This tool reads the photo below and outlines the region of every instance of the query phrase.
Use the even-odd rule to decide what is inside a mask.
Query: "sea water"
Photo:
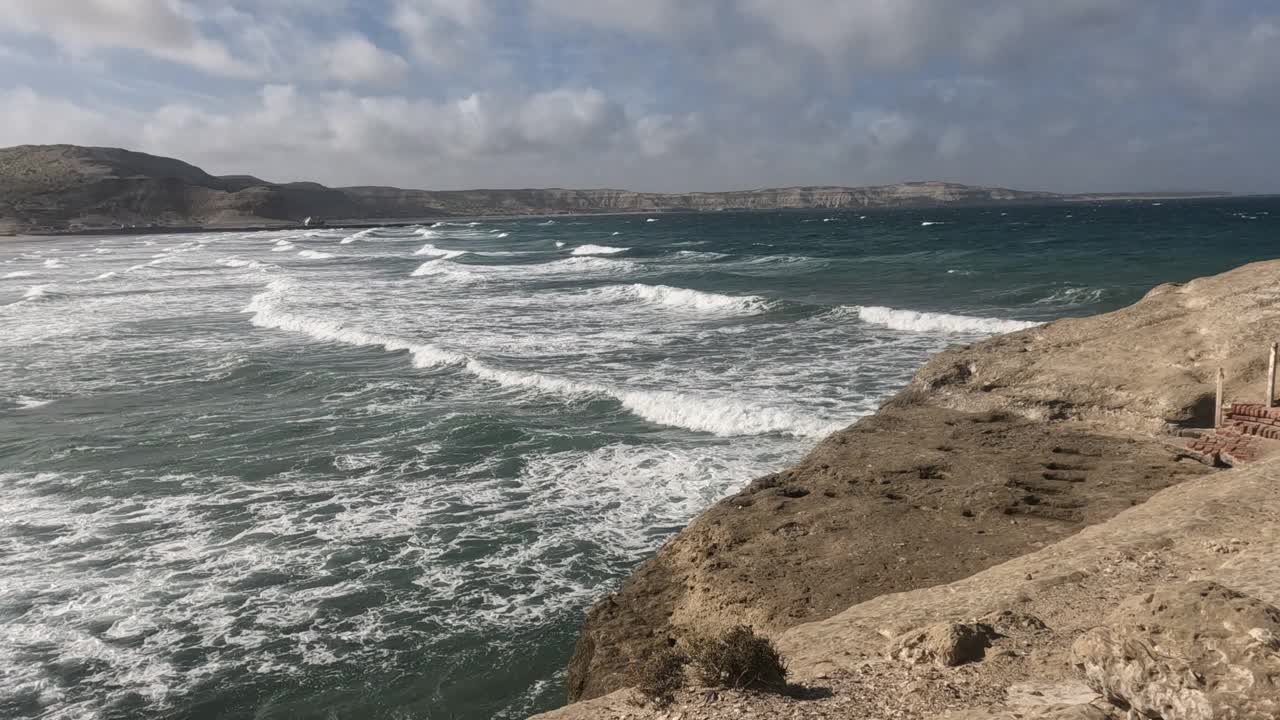
[[[2,239],[0,248],[0,718],[518,718],[563,702],[564,669],[586,608],[695,514],[757,476],[794,461],[826,434],[874,411],[932,352],[1065,316],[1091,314],[1126,306],[1159,282],[1183,281],[1277,253],[1280,204],[1269,199],[894,211],[677,214],[472,222],[361,230]]]

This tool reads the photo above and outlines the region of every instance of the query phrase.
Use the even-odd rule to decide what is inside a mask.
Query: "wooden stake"
[[[1270,350],[1267,385],[1266,403],[1267,407],[1275,407],[1276,378],[1277,368],[1277,355],[1280,344],[1276,343],[1272,343]]]
[[[1214,430],[1221,429],[1223,422],[1223,401],[1225,374],[1224,370],[1220,367],[1217,374],[1216,392]]]

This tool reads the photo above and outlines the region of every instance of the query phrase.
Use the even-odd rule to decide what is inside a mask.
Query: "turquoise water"
[[[1129,304],[1154,284],[1205,275],[1276,254],[1280,202],[1243,200],[911,211],[754,213],[568,218],[345,231],[0,240],[0,718],[517,718],[562,702],[564,668],[585,608],[698,511],[757,475],[796,459],[826,433],[869,413],[939,349],[1058,317],[1096,313]]]

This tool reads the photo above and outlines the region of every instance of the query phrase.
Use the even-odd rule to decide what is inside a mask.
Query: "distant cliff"
[[[379,187],[330,188],[310,182],[275,183],[244,175],[215,176],[182,161],[119,149],[67,145],[27,146],[0,149],[0,232],[54,231],[141,226],[241,226],[299,222],[309,216],[331,220],[403,220],[445,216],[528,215],[604,212],[712,211],[736,209],[850,209],[1072,200],[1074,196],[937,182],[920,182],[870,187],[801,187],[725,192],[646,193],[621,190],[523,189],[432,191]]]

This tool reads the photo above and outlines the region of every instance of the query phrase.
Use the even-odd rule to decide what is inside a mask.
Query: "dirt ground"
[[[1054,542],[1142,502],[1160,490],[1213,470],[1180,455],[1172,442],[1102,434],[1084,423],[1043,423],[1001,413],[966,413],[913,402],[907,392],[875,414],[825,440],[794,468],[759,479],[706,512],[628,579],[621,589],[592,609],[569,673],[571,700],[596,697],[624,687],[627,668],[659,647],[674,642],[694,626],[701,631],[745,623],[770,635],[829,616],[872,597],[951,582]]]

